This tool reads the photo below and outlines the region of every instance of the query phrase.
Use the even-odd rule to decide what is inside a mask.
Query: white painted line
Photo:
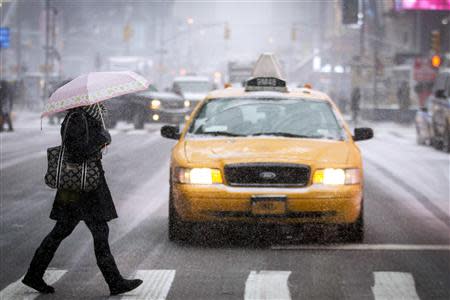
[[[46,155],[46,151],[42,151],[34,153],[33,153],[29,155],[13,159],[6,161],[1,161],[0,164],[0,170],[2,170],[19,164],[30,160],[40,158]]]
[[[34,290],[24,285],[21,281],[23,279],[23,275],[20,279],[4,288],[0,293],[0,300],[15,300],[19,299],[28,300],[32,300],[40,296],[41,294]],[[58,281],[67,271],[66,270],[48,269],[44,276],[44,281],[49,285],[51,285]]]
[[[271,299],[274,300],[278,300],[291,299],[288,284],[288,279],[291,273],[290,271],[251,271],[247,279],[245,286],[245,291],[244,300],[267,300]]]
[[[274,250],[355,250],[359,251],[382,250],[390,250],[397,251],[395,250],[410,251],[450,251],[450,245],[445,244],[435,245],[406,244],[354,244],[322,245],[288,245],[272,246],[271,249]]]
[[[409,273],[395,272],[374,272],[374,285],[372,288],[373,295],[375,300],[419,300],[416,290],[413,276]]]
[[[175,276],[176,270],[138,270],[134,276],[134,278],[138,278],[143,280],[143,284],[136,289],[128,293],[122,295],[120,299],[127,300],[162,300],[166,299]],[[117,299],[117,297],[109,297],[112,299]]]

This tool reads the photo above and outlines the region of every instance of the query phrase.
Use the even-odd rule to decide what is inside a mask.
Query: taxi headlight
[[[320,169],[315,171],[313,178],[313,184],[336,185],[344,185],[359,184],[361,181],[360,174],[360,170],[356,168],[354,169],[341,169],[328,168],[324,169]]]
[[[158,110],[160,108],[161,104],[161,102],[160,101],[155,99],[156,100],[152,100],[151,103],[151,109],[156,110]]]
[[[179,183],[192,184],[202,184],[206,185],[213,184],[220,184],[223,182],[220,170],[219,169],[201,168],[194,168],[190,169],[182,168],[178,168],[176,172],[176,179]]]
[[[184,103],[184,107],[186,108],[190,107],[190,101],[189,100],[185,100]]]

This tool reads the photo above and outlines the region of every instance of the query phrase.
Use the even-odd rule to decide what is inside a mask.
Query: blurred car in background
[[[431,124],[432,132],[431,143],[435,149],[442,149],[446,152],[450,152],[450,70],[448,67],[447,69],[441,70],[438,75],[435,82],[432,93],[428,100],[430,102],[429,106],[431,111]]]
[[[148,105],[149,99],[147,93],[156,92],[157,90],[154,85],[150,85],[147,90],[136,93],[124,95],[110,100],[105,102],[105,106],[107,107],[108,111],[107,126],[111,128],[115,127],[118,121],[134,122],[133,123],[136,129],[143,128],[143,122],[141,122],[142,113],[140,111],[144,105]]]
[[[431,142],[432,133],[431,124],[431,118],[430,99],[428,99],[425,104],[425,106],[419,108],[419,109],[416,113],[415,120],[416,134],[416,138],[417,144],[422,145],[429,145]]]
[[[188,119],[193,107],[190,101],[185,99],[179,95],[171,92],[153,92],[149,94],[150,102],[149,106],[150,108],[151,120],[154,122],[158,122],[175,124],[179,124],[183,123]],[[142,119],[147,119],[146,115]],[[142,112],[145,112],[145,109],[142,109]]]
[[[212,81],[208,77],[204,76],[182,76],[178,77],[175,77],[173,82],[172,91],[177,94],[181,96],[186,100],[190,101],[191,106],[194,107],[202,100],[203,100],[208,93],[214,89],[214,85]]]

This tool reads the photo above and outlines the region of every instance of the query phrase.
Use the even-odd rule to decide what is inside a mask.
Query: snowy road
[[[232,240],[233,233],[223,235],[212,230],[202,230],[194,242],[189,244],[169,243],[167,236],[168,162],[170,149],[175,142],[160,138],[156,126],[140,131],[123,128],[112,131],[113,142],[104,160],[107,177],[120,218],[111,222],[111,246],[119,267],[126,277],[135,275],[145,280],[145,284],[133,293],[116,299],[450,299],[450,201],[449,180],[450,166],[449,155],[431,148],[416,145],[413,128],[384,123],[374,125],[376,138],[360,144],[364,159],[366,192],[365,199],[366,241],[362,244],[320,243],[325,238],[333,240],[332,233],[324,233],[321,237],[294,235],[288,230],[279,234],[276,240],[266,241],[272,235],[263,235],[251,243],[246,236]],[[45,149],[58,143],[58,128],[46,126],[41,133],[37,120],[26,126],[18,124],[16,133],[1,133],[1,240],[0,299],[36,299],[38,295],[25,288],[19,281],[26,269],[35,249],[54,223],[48,219],[54,192],[43,183],[46,162]],[[39,296],[40,299],[107,299],[108,290],[96,265],[91,237],[84,224],[80,224],[58,251],[46,276],[58,291],[53,296]]]

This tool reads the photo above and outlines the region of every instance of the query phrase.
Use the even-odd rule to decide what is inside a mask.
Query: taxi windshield
[[[345,135],[343,130],[336,118],[331,106],[326,102],[313,101],[301,99],[271,98],[254,99],[250,98],[227,98],[225,99],[215,99],[204,104],[189,128],[189,134],[196,135],[237,136],[276,136],[298,138],[309,138],[343,140]]]

